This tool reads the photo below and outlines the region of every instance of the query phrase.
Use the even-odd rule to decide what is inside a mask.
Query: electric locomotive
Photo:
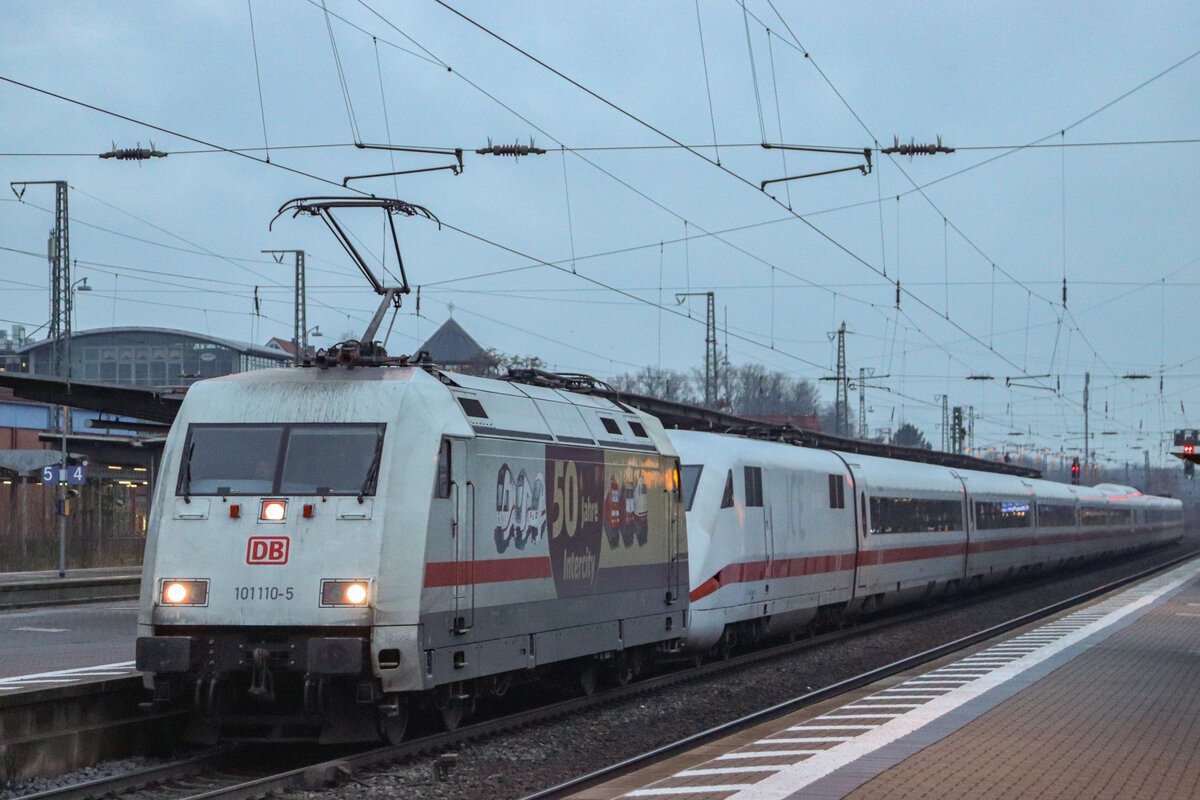
[[[183,701],[197,712],[188,734],[192,739],[315,739],[325,742],[402,738],[410,708],[420,702],[433,706],[452,729],[482,696],[550,669],[570,670],[588,690],[602,674],[628,680],[647,660],[678,652],[685,632],[688,589],[687,547],[675,451],[656,418],[602,398],[449,373],[416,365],[350,369],[271,369],[200,382],[190,388],[167,442],[148,531],[136,659],[158,699]],[[613,486],[630,487],[617,513],[606,512]]]

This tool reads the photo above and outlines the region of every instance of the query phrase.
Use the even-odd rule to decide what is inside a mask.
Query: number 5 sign
[[[55,484],[64,482],[70,485],[81,485],[85,483],[86,477],[86,468],[80,464],[63,469],[56,466],[47,466],[42,469],[41,480],[42,484]]]

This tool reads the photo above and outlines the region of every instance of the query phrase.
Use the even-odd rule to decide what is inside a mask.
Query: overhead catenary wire
[[[679,140],[593,91],[486,27],[451,6],[443,0],[435,0],[435,2],[473,26],[546,69],[626,117],[677,145],[684,146]],[[879,269],[807,219],[791,212],[802,222],[821,237],[857,262],[882,275]],[[685,147],[688,152],[724,172],[738,181],[756,190],[760,189],[753,182],[725,166],[718,164],[695,148]],[[955,320],[947,319],[948,323],[964,334],[972,337],[981,345],[987,346]],[[932,307],[920,297],[907,290],[901,290],[916,302],[932,311]],[[993,348],[987,349],[1015,368],[1016,364]],[[775,203],[786,209],[782,202],[766,194]]]
[[[255,66],[255,70],[263,132],[264,146],[266,153],[266,161],[270,162],[270,153],[265,112],[265,106],[263,98],[262,84],[257,47],[252,6],[252,0],[247,0],[250,29]]]
[[[325,19],[334,60],[348,118],[353,140],[357,144],[362,142],[348,86],[329,15],[325,0],[321,0],[321,7],[325,14]]]
[[[254,157],[248,153],[232,149],[158,125],[141,120],[11,78],[0,74],[0,81],[97,112],[115,118],[199,144],[214,150],[234,155],[262,164],[343,189],[340,182],[323,177],[281,164]],[[361,190],[351,188],[350,190],[365,195]]]
[[[440,0],[437,0],[441,5],[475,26],[512,48],[544,67],[555,73],[569,82],[633,120],[647,127],[663,136],[676,145],[692,151],[694,155],[701,157],[704,160],[711,164],[716,163],[705,157],[700,153],[694,151],[694,149],[684,145],[651,125],[618,107],[610,101],[597,95],[571,79],[527,53],[491,31],[485,28],[459,12],[455,10]],[[815,231],[821,236],[852,257],[877,272],[879,271],[863,259],[855,254],[843,245],[830,237],[806,219],[792,212],[795,216]],[[456,73],[468,83],[489,98],[524,121],[532,125],[533,123],[506,104],[459,73]],[[608,171],[591,162],[592,166],[620,183],[633,191],[637,194],[660,208],[672,212],[660,203],[649,197],[644,193],[634,188],[627,183]],[[953,320],[949,320],[950,324],[964,334],[977,343],[982,345],[982,341],[976,336]],[[989,346],[989,350],[994,353],[1011,366],[1017,368],[1015,363],[1004,355],[997,352]],[[750,182],[733,172],[723,167],[720,168],[726,172],[741,181],[751,186]],[[919,297],[912,295],[917,302],[932,311],[933,309]],[[387,22],[390,26],[399,31],[392,23],[384,18],[377,12],[371,9],[372,12]],[[936,344],[938,344],[926,332],[919,331]],[[409,41],[416,41],[400,31]],[[370,8],[363,0],[359,0],[360,4]],[[421,49],[432,56],[429,50],[423,47]],[[799,277],[792,273],[782,270],[786,273],[794,277]],[[837,293],[833,293],[836,302]],[[911,295],[911,292],[904,292]],[[898,291],[901,288],[897,286]],[[538,128],[539,131],[545,132]]]
[[[694,0],[698,29],[701,54],[705,80],[705,85],[710,115],[710,123],[712,128],[714,156],[717,162],[720,163],[720,153],[718,144],[714,110],[705,44],[699,4],[699,0]]]
[[[774,271],[772,271],[772,282],[774,282],[774,277],[775,279],[774,272]],[[916,287],[919,284],[913,283],[912,286]],[[911,245],[910,248],[911,250]]]

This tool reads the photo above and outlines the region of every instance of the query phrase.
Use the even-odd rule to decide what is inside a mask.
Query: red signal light
[[[1183,447],[1183,452],[1186,454],[1192,454],[1194,451],[1194,445],[1190,444],[1185,444]]]

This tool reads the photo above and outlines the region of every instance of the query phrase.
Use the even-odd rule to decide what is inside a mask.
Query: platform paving
[[[1194,561],[1087,606],[907,674],[708,745],[647,770],[580,793],[577,798],[654,797],[755,800],[928,800],[972,798],[1200,798],[1200,561]]]

